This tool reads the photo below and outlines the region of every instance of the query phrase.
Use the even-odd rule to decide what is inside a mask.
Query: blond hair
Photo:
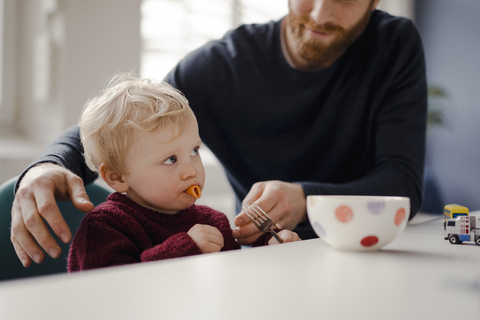
[[[151,79],[140,79],[128,74],[120,74],[113,77],[104,91],[98,96],[88,101],[84,107],[79,123],[81,140],[83,145],[86,163],[92,171],[97,171],[102,163],[118,173],[123,174],[127,173],[124,162],[125,155],[136,133],[148,131],[153,131],[159,128],[168,128],[174,131],[174,139],[183,133],[184,127],[184,120],[191,110],[186,99],[181,93],[166,82],[161,82]]]

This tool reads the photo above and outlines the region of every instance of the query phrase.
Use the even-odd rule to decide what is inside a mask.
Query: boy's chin
[[[195,204],[198,199],[196,199],[193,197],[189,195],[188,194],[188,198],[180,203],[179,204],[175,209],[178,209],[178,211],[184,210],[190,207]]]

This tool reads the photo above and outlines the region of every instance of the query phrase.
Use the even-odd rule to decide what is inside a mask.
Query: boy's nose
[[[185,163],[184,167],[182,171],[182,179],[185,180],[196,176],[197,175],[197,171],[194,165],[190,160],[189,162]]]

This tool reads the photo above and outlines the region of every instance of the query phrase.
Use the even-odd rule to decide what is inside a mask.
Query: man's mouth
[[[305,30],[308,37],[319,40],[328,40],[335,36],[335,34],[334,32],[326,31],[319,31],[312,29],[306,27]]]

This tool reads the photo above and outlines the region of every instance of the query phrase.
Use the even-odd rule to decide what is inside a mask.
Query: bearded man
[[[306,215],[306,195],[385,195],[410,197],[412,218],[421,206],[425,143],[427,89],[423,51],[419,34],[410,20],[393,16],[375,9],[379,0],[289,0],[289,15],[282,19],[264,24],[244,25],[228,33],[221,39],[210,42],[186,56],[164,79],[184,93],[197,117],[202,140],[220,160],[236,195],[239,213],[242,202],[254,201],[269,214],[279,227],[296,231],[302,239],[316,237]],[[43,261],[43,253],[33,238],[48,252],[59,247],[47,230],[41,217],[51,224],[56,233],[69,240],[70,232],[54,203],[54,194],[70,198],[79,209],[86,211],[92,209],[77,175],[87,184],[96,177],[85,168],[78,136],[78,127],[74,127],[63,134],[35,163],[46,162],[28,170],[20,183],[12,213],[12,238],[18,257],[28,266],[35,255]],[[236,217],[234,235],[241,244],[249,245],[261,235],[243,212]],[[33,201],[48,209],[41,212]],[[30,221],[28,230],[23,222]]]

